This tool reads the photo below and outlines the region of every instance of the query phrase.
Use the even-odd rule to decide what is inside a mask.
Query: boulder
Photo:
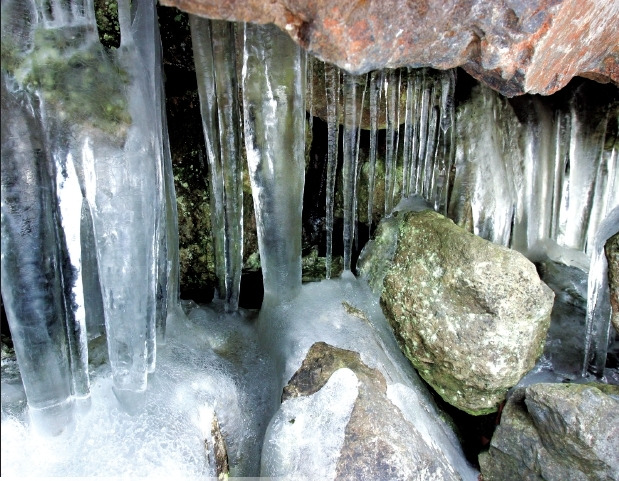
[[[380,300],[383,311],[393,328],[403,351],[424,379],[450,404],[473,415],[487,414],[496,411],[506,394],[535,363],[541,354],[549,326],[554,294],[539,278],[534,265],[518,252],[491,243],[470,233],[434,211],[427,210],[419,212],[401,212],[379,226],[374,240],[370,242],[360,260],[360,272],[381,295]]]
[[[162,5],[175,6],[185,11],[211,18],[257,23],[275,23],[301,46],[318,57],[353,73],[361,73],[383,68],[431,66],[442,70],[462,66],[472,75],[507,96],[517,95],[527,92],[548,95],[565,86],[574,76],[581,75],[598,81],[619,83],[619,31],[616,27],[616,20],[619,16],[619,4],[614,0],[451,0],[384,0],[378,1],[352,0],[274,0],[266,2],[259,0],[161,0]]]
[[[508,479],[559,481],[567,480],[580,481],[590,480],[609,481],[619,479],[619,403],[619,387],[605,384],[563,384],[542,383],[516,389],[503,410],[500,424],[492,438],[489,450],[478,456],[484,481],[502,481]]]
[[[450,464],[440,447],[423,431],[410,423],[390,398],[386,381],[380,371],[369,367],[361,361],[359,353],[335,347],[323,342],[313,344],[301,366],[283,390],[282,405],[268,426],[263,449],[261,476],[283,477],[287,479],[333,479],[344,480],[377,479],[438,481],[463,479],[456,468]]]
[[[605,252],[608,263],[608,272],[610,295],[611,313],[611,322],[617,332],[619,332],[619,232],[608,239],[605,245]]]

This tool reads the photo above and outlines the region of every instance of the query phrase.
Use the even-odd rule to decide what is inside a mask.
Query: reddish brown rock
[[[323,60],[334,63],[355,74],[385,67],[411,66],[416,67],[429,66],[440,69],[463,66],[470,74],[508,96],[530,93],[551,94],[566,85],[573,76],[580,75],[602,82],[619,83],[619,2],[614,0],[295,0],[160,0],[163,4],[208,17],[259,23],[275,23],[305,48]]]

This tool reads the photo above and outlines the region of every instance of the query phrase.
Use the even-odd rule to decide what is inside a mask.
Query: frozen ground
[[[188,317],[169,324],[167,345],[158,350],[158,364],[156,372],[150,375],[145,409],[139,415],[131,416],[124,412],[112,395],[110,370],[106,362],[96,367],[91,363],[92,386],[91,405],[87,413],[78,416],[72,431],[55,438],[43,438],[29,430],[18,387],[11,383],[10,364],[2,367],[2,477],[79,476],[130,477],[144,476],[171,479],[188,479],[215,475],[211,442],[207,453],[204,440],[210,438],[212,411],[216,414],[227,442],[232,476],[242,476],[257,472],[263,434],[270,415],[267,411],[273,369],[269,360],[261,355],[257,347],[253,313],[224,314],[217,303],[190,310]],[[103,342],[90,357],[106,358]]]
[[[136,416],[130,416],[122,410],[112,394],[110,373],[103,344],[91,346],[91,408],[78,417],[71,431],[56,438],[42,438],[28,429],[24,398],[14,364],[5,359],[2,368],[2,419],[1,432],[2,478],[51,476],[129,478],[141,476],[181,479],[203,478],[215,475],[213,444],[210,438],[211,417],[216,414],[228,447],[232,477],[259,476],[263,437],[269,422],[279,405],[281,390],[299,366],[310,346],[319,341],[360,352],[363,362],[382,371],[392,393],[406,393],[392,398],[408,418],[412,419],[426,435],[442,446],[452,460],[461,458],[461,450],[452,433],[435,420],[438,416],[430,395],[418,388],[420,381],[397,347],[377,302],[365,284],[349,273],[338,279],[304,285],[295,301],[272,306],[266,301],[261,312],[243,311],[237,314],[224,314],[222,304],[197,305],[186,301],[187,317],[168,323],[168,343],[158,350],[157,372],[150,375],[145,410]],[[571,284],[563,289],[572,293],[558,297],[545,356],[523,382],[579,380],[585,312],[575,304],[584,301],[578,291],[579,276],[572,278],[560,270],[558,277]],[[477,472],[464,462],[457,467],[465,479],[476,479]],[[608,370],[608,382],[617,382],[616,370]]]

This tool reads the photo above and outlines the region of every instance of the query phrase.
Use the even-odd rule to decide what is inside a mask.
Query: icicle
[[[56,170],[56,188],[59,210],[59,217],[58,244],[63,247],[62,251],[64,255],[61,267],[66,310],[67,336],[71,362],[73,393],[77,398],[88,398],[90,394],[90,385],[88,367],[88,342],[84,290],[82,275],[82,248],[81,243],[82,195],[72,155],[70,152],[65,158],[55,158]]]
[[[417,166],[416,173],[416,187],[415,192],[423,195],[425,181],[425,177],[430,173],[425,170],[426,153],[428,138],[428,133],[429,113],[431,98],[431,92],[432,86],[428,80],[427,75],[427,69],[423,69],[421,84],[421,88],[422,92],[420,100],[419,134],[418,141],[419,145]]]
[[[164,187],[165,191],[165,226],[167,233],[166,237],[167,267],[168,271],[167,282],[167,310],[166,323],[157,327],[157,343],[163,345],[166,341],[166,326],[171,318],[183,318],[184,314],[180,302],[180,259],[177,203],[174,184],[174,178],[169,140],[165,101],[160,105],[162,124],[162,143]],[[160,79],[161,99],[165,98],[163,75]]]
[[[410,172],[411,166],[413,127],[413,117],[414,95],[413,76],[411,68],[406,68],[406,96],[403,145],[402,178],[402,196],[407,197],[411,194],[410,189]]]
[[[343,233],[344,255],[344,271],[350,271],[356,219],[356,192],[358,168],[358,152],[361,123],[360,116],[363,110],[363,97],[367,77],[344,74],[344,106],[343,161],[342,171],[343,185],[343,200],[344,220]],[[361,101],[359,104],[359,93],[361,93]]]
[[[309,136],[308,143],[311,144],[311,140],[313,136],[314,101],[314,64],[317,60],[309,53],[305,52],[306,56],[307,74],[307,78],[306,82],[307,86],[306,109],[308,116],[308,126]]]
[[[332,259],[333,229],[333,218],[336,174],[338,155],[339,121],[340,71],[338,67],[330,64],[325,64],[325,85],[327,109],[327,140],[328,144],[327,159],[326,202],[326,278],[330,279],[331,275]]]
[[[242,246],[243,242],[242,221],[242,166],[241,143],[239,128],[240,122],[240,108],[238,104],[238,82],[236,76],[236,64],[234,30],[234,23],[222,21],[211,21],[192,15],[190,19],[194,49],[194,56],[199,84],[203,125],[210,171],[211,204],[214,208],[211,215],[215,244],[215,263],[219,289],[218,296],[225,300],[226,311],[235,311],[238,307],[242,266]]]
[[[433,197],[435,211],[442,211],[445,215],[449,201],[449,190],[451,170],[453,163],[453,155],[455,152],[455,114],[454,110],[455,100],[454,100],[456,81],[456,70],[452,69],[442,73],[441,88],[440,123],[439,143],[437,146],[437,155],[439,147],[442,150],[436,168]]]
[[[38,430],[55,435],[60,433],[71,423],[73,414],[71,369],[66,334],[64,299],[59,269],[61,261],[57,247],[56,225],[53,216],[55,209],[53,182],[50,176],[44,150],[42,130],[35,117],[35,108],[25,94],[17,89],[10,91],[3,71],[1,89],[3,119],[1,125],[2,166],[1,211],[1,283],[2,295],[28,403],[31,420]]]
[[[299,47],[284,33],[272,25],[245,24],[243,76],[243,98],[245,141],[256,216],[257,230],[265,293],[265,302],[280,302],[294,297],[301,288],[301,240],[302,228],[301,219],[304,179],[305,158],[304,151],[306,74],[305,56]]]
[[[603,378],[609,342],[610,322],[611,317],[608,278],[608,267],[604,247],[607,240],[619,231],[619,206],[616,206],[600,225],[594,242],[588,281],[588,293],[586,325],[585,354],[582,375],[590,373],[599,378]]]
[[[521,133],[521,125],[509,104],[489,88],[480,86],[473,89],[471,99],[459,109],[457,121],[458,135],[458,146],[455,159],[456,173],[453,190],[450,201],[449,214],[455,222],[468,228],[477,235],[498,244],[509,245],[515,206],[517,199],[515,186],[522,184],[522,162],[519,141]]]
[[[400,83],[400,74],[399,70],[390,70],[385,85],[387,129],[385,167],[385,209],[384,214],[389,215],[393,209],[395,197],[397,159],[398,153],[399,123]]]
[[[591,211],[593,205],[595,190],[595,180],[602,157],[608,117],[603,115],[601,120],[594,120],[583,104],[586,100],[580,91],[576,91],[571,103],[571,134],[569,152],[569,170],[566,174],[560,217],[560,227],[557,241],[561,245],[575,249],[585,251]],[[592,239],[595,233],[588,236]]]
[[[552,216],[550,230],[550,236],[554,241],[558,238],[560,231],[560,218],[562,198],[565,187],[565,176],[566,172],[569,168],[569,150],[568,148],[571,129],[571,116],[567,113],[556,111],[555,116],[554,151],[554,168],[553,185]]]
[[[373,207],[375,188],[376,159],[377,155],[377,141],[379,113],[379,109],[383,84],[383,71],[373,71],[370,75],[369,104],[370,102],[370,151],[369,158],[368,193],[368,222],[370,233],[372,229]]]
[[[106,136],[90,136],[86,130],[83,140],[82,153],[87,187],[86,191],[93,219],[105,313],[109,357],[113,376],[115,394],[126,410],[133,411],[141,405],[147,382],[147,373],[154,369],[156,358],[155,290],[158,264],[156,257],[158,244],[156,229],[159,225],[162,174],[160,158],[161,124],[157,101],[159,85],[154,83],[155,53],[147,49],[154,49],[154,4],[148,1],[135,4],[135,21],[131,23],[128,0],[119,2],[119,19],[121,23],[121,47],[117,51],[119,67],[129,73],[128,85],[111,85],[125,101],[131,122],[116,121],[114,133]],[[135,44],[139,37],[141,48]]]
[[[423,174],[422,195],[425,199],[430,200],[433,187],[433,182],[435,158],[436,138],[438,134],[438,128],[439,116],[438,107],[435,105],[431,107],[428,123],[428,130],[425,149],[425,157],[423,163]]]
[[[409,180],[408,190],[409,194],[418,193],[418,180],[420,173],[420,165],[419,154],[421,118],[421,108],[422,96],[421,91],[423,83],[423,70],[417,68],[414,75],[414,82],[412,106],[414,113],[413,124],[411,136],[411,158]]]

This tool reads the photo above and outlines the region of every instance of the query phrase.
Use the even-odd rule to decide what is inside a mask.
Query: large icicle
[[[361,124],[361,117],[363,109],[363,98],[365,91],[367,76],[356,76],[349,74],[344,74],[344,109],[343,156],[342,172],[344,221],[343,230],[344,258],[344,271],[351,271],[352,248],[355,235],[356,217],[356,196],[358,173],[358,155]]]
[[[242,262],[243,233],[242,229],[243,209],[241,141],[239,129],[240,121],[236,67],[234,24],[230,22],[205,19],[191,15],[190,19],[196,72],[198,79],[204,132],[207,148],[207,155],[210,171],[210,190],[212,211],[211,220],[215,245],[215,263],[219,297],[224,300],[226,311],[236,311],[238,307]]]
[[[56,242],[55,205],[53,183],[45,156],[42,130],[34,114],[36,110],[28,96],[3,75],[1,89],[3,119],[1,131],[2,158],[1,221],[1,281],[2,295],[29,408],[30,417],[37,429],[53,434],[61,433],[71,421],[73,416],[72,379],[66,333],[64,301],[59,269],[61,262]],[[3,4],[3,26],[7,10]]]
[[[604,248],[607,240],[619,231],[619,206],[616,206],[599,226],[592,250],[592,254],[588,280],[588,298],[587,305],[585,351],[583,367],[583,375],[590,373],[599,378],[603,378],[609,344],[609,334],[611,327],[611,315],[608,276],[608,266]]]
[[[595,235],[595,226],[589,223],[595,196],[595,181],[602,158],[608,117],[604,116],[598,118],[597,112],[592,113],[586,104],[587,98],[579,88],[571,100],[571,132],[569,150],[569,168],[566,174],[560,214],[558,241],[560,245],[584,251],[586,247],[587,238],[591,243]],[[592,228],[592,233],[588,235]]]
[[[330,64],[325,64],[325,83],[327,111],[327,167],[326,190],[326,218],[325,222],[326,226],[326,279],[331,278],[333,234],[333,223],[336,174],[338,159],[339,119],[340,77],[340,71],[338,67]]]
[[[306,70],[304,53],[287,35],[272,25],[262,25],[246,24],[244,34],[243,98],[245,141],[256,216],[259,246],[265,293],[265,301],[276,302],[292,298],[297,294],[301,286],[301,240],[302,226],[301,219],[304,179],[305,157],[304,153]]]
[[[161,111],[156,103],[160,84],[153,82],[156,59],[155,53],[150,51],[155,46],[154,2],[140,2],[132,12],[128,0],[119,2],[119,20],[121,27],[121,46],[118,50],[118,65],[112,67],[128,73],[127,85],[114,85],[115,94],[124,98],[130,120],[116,122],[114,134],[105,136],[86,135],[83,140],[83,159],[86,181],[86,190],[93,218],[105,312],[109,359],[112,370],[115,395],[127,410],[134,410],[141,404],[147,384],[147,372],[154,370],[156,329],[155,294],[158,266],[157,255],[159,244],[156,228],[160,225],[162,176],[160,119]],[[138,40],[143,43],[142,50],[135,44]]]

